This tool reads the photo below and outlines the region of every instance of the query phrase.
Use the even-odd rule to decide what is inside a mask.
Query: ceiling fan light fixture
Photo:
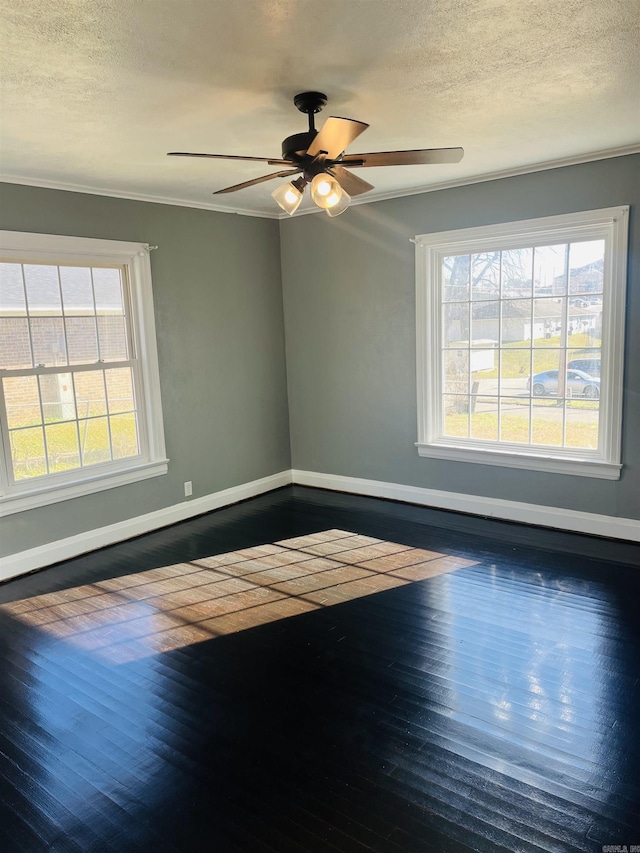
[[[272,197],[281,208],[289,215],[293,215],[301,203],[306,182],[302,179],[297,180],[281,185],[272,193]]]

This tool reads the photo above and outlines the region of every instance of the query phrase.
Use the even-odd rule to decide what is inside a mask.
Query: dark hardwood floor
[[[1,853],[172,851],[446,851],[450,853],[521,851],[599,851],[640,845],[640,547],[300,487],[290,487],[0,585],[0,849]],[[314,565],[360,596],[334,604],[311,592],[319,584],[301,572],[202,559],[333,529],[454,558],[417,581],[379,561],[370,564],[337,553]],[[232,592],[194,605],[187,613],[203,622],[174,635],[183,639],[161,654],[141,644],[144,621],[136,607],[157,608],[158,619],[170,616],[181,597],[164,580],[184,580],[188,571]],[[269,596],[282,606],[287,591],[286,602],[301,601],[305,611],[285,619],[256,605],[255,596]],[[137,583],[124,605],[108,607],[109,597]],[[142,594],[144,572],[154,585]],[[389,587],[368,595],[382,580]],[[117,657],[123,648],[143,651]],[[298,559],[286,554],[276,566]],[[154,570],[186,563],[185,569]]]

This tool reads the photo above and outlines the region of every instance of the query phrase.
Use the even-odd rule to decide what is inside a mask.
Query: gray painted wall
[[[319,214],[279,222],[212,212],[6,184],[0,186],[0,228],[147,242],[160,247],[151,256],[167,451],[171,461],[168,475],[0,519],[0,554],[6,555],[172,505],[183,500],[183,481],[193,480],[195,498],[292,467],[640,519],[640,221],[636,213],[640,198],[640,156],[631,156],[355,207],[335,220]],[[418,458],[414,444],[416,436],[414,248],[408,239],[420,233],[618,205],[631,204],[622,479],[615,482]]]
[[[280,223],[292,456],[294,468],[364,478],[640,519],[640,217],[640,156],[635,155],[354,207],[335,220],[322,215],[302,216]],[[408,240],[417,234],[619,205],[631,204],[622,478],[616,482],[422,458],[416,452],[415,307],[414,247]]]
[[[160,247],[151,255],[166,444],[170,463],[167,475],[0,519],[0,554],[10,554],[176,504],[184,499],[183,482],[192,479],[195,498],[290,468],[290,460],[278,221],[14,185],[0,185],[0,229],[147,242]]]

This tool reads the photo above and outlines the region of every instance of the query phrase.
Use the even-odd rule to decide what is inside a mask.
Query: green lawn
[[[594,417],[593,421],[575,421],[567,424],[565,446],[575,448],[593,449],[598,447],[598,419]],[[516,413],[502,414],[501,421],[501,440],[529,444],[529,418],[528,409],[520,415]],[[541,445],[562,446],[562,418],[555,420],[544,417],[536,418],[534,409],[534,418],[532,434],[532,444]],[[472,438],[496,440],[498,436],[498,416],[496,412],[473,413],[471,420]],[[445,418],[445,435],[455,437],[467,437],[468,419],[467,414],[447,414]]]
[[[50,423],[46,425],[48,458],[50,474],[79,468],[81,460],[84,467],[110,461],[112,457],[110,451],[109,428],[106,417],[80,422],[80,447],[75,422]],[[47,475],[44,444],[41,428],[10,431],[15,480],[22,480]],[[110,420],[111,440],[114,460],[138,455],[138,443],[135,416],[130,414],[112,416]]]

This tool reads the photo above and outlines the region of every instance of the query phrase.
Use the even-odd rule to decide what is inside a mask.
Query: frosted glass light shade
[[[303,192],[291,182],[278,187],[272,194],[272,196],[279,206],[289,215],[293,215],[301,203],[303,196]]]
[[[333,217],[337,216],[345,211],[350,206],[351,198],[346,191],[342,190],[342,193],[339,199],[331,206],[326,208],[326,212],[328,216]]]
[[[311,193],[312,199],[317,206],[328,211],[332,211],[329,215],[335,216],[342,212],[348,207],[351,200],[349,195],[345,192],[337,180],[327,173],[322,173],[315,176],[311,184]]]

